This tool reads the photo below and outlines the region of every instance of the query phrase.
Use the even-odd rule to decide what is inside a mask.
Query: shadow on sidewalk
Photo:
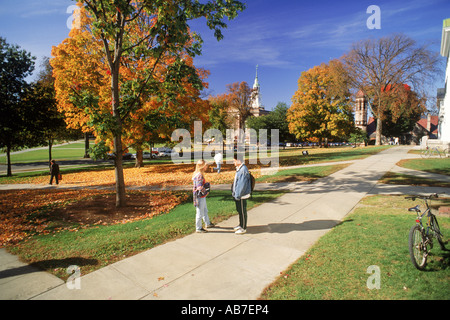
[[[294,231],[304,231],[315,230],[330,229],[343,222],[338,220],[312,220],[299,223],[271,223],[267,225],[251,226],[247,227],[247,234],[270,233],[288,233]],[[352,220],[346,220],[345,222]]]
[[[73,257],[71,258],[59,259],[55,259],[45,260],[18,267],[0,271],[0,279],[11,277],[18,276],[31,273],[44,271],[47,269],[63,268],[67,268],[72,265],[82,266],[91,265],[96,265],[99,261],[95,259],[89,259],[78,257]]]

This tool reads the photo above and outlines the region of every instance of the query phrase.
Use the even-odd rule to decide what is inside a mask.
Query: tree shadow
[[[427,268],[423,271],[429,272],[433,272],[445,270],[450,266],[450,250],[448,249],[442,250],[436,250],[436,252],[431,251],[428,257]],[[447,242],[446,247],[448,247],[448,243]]]
[[[247,200],[247,203],[264,203],[269,201],[275,203],[280,204],[284,204],[278,199],[280,198],[275,198],[272,196],[274,192],[278,192],[279,191],[269,190],[258,190],[253,192],[251,197]],[[230,201],[234,203],[234,199],[231,192],[231,188],[230,186],[230,190],[228,194],[225,190],[219,190],[222,191],[217,193],[213,190],[208,197],[209,198],[214,198],[218,201]],[[192,199],[191,197],[190,200]]]
[[[268,233],[287,233],[295,231],[304,231],[319,230],[330,229],[334,227],[342,222],[338,220],[312,220],[308,221],[305,221],[301,223],[270,223],[266,225],[250,226],[247,227],[247,233],[251,234]],[[347,222],[351,220],[349,220],[343,221]]]
[[[53,259],[40,261],[26,265],[5,270],[0,271],[0,279],[11,277],[18,276],[31,273],[44,271],[49,269],[53,269],[60,268],[67,269],[69,266],[74,265],[81,267],[81,266],[94,265],[98,264],[98,259],[90,259],[79,257],[70,257],[72,258],[57,259]]]

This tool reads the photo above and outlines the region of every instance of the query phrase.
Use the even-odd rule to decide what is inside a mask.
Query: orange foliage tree
[[[245,6],[237,0],[201,3],[192,0],[184,1],[143,0],[139,1],[124,0],[104,1],[79,0],[80,16],[75,21],[82,27],[78,30],[72,30],[69,38],[54,50],[52,63],[57,89],[57,98],[61,105],[73,111],[73,123],[86,129],[93,128],[97,134],[103,137],[110,136],[114,146],[115,158],[116,193],[116,207],[125,205],[125,188],[121,155],[125,149],[122,138],[131,138],[131,134],[127,134],[127,128],[133,128],[133,120],[148,120],[157,115],[163,117],[175,109],[180,111],[174,115],[175,120],[181,122],[183,112],[192,118],[193,114],[187,107],[181,105],[184,99],[200,91],[205,85],[192,63],[192,57],[201,53],[201,36],[189,32],[188,20],[205,17],[209,28],[215,30],[215,36],[219,39],[223,38],[220,29],[227,25],[222,21],[224,17],[234,18]],[[77,55],[80,47],[86,55]],[[153,110],[149,116],[145,108]]]
[[[329,139],[336,140],[342,139],[348,136],[354,128],[350,96],[347,86],[343,82],[338,71],[341,67],[341,63],[337,60],[333,60],[328,64],[323,63],[319,66],[316,66],[302,73],[298,81],[298,88],[292,99],[292,104],[287,113],[287,118],[290,133],[295,134],[297,139],[302,140],[318,141],[320,143]]]

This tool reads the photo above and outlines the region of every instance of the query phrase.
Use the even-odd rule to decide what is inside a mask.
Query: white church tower
[[[253,110],[251,111],[256,110],[259,112],[259,108],[261,107],[261,98],[260,87],[258,79],[258,64],[256,67],[256,75],[253,86],[252,98],[252,102],[251,106]]]
[[[262,106],[261,97],[261,91],[258,76],[258,64],[256,67],[256,75],[253,86],[253,91],[251,97],[251,107],[250,111],[252,115],[253,116],[258,117],[263,115],[267,115],[270,111],[266,111],[264,107]]]

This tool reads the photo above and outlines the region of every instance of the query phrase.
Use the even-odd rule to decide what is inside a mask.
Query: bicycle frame
[[[411,228],[410,230],[408,243],[409,247],[411,260],[413,264],[417,269],[422,270],[425,268],[428,254],[433,247],[433,238],[436,238],[443,250],[446,250],[444,244],[438,223],[435,215],[431,211],[428,201],[432,199],[433,197],[438,198],[438,194],[434,194],[427,196],[414,196],[404,197],[415,201],[417,197],[425,202],[426,208],[422,214],[421,212],[419,204],[412,208],[409,208],[408,211],[415,211],[417,215],[416,221],[416,225]],[[424,217],[427,218],[425,227],[423,221]]]
[[[433,239],[434,233],[433,229],[431,234],[430,235],[431,223],[431,218],[433,214],[432,214],[428,204],[426,200],[425,201],[427,208],[421,215],[419,210],[415,212],[417,212],[417,216],[416,223],[420,228],[423,235],[429,240],[426,244],[429,243],[431,247],[430,249],[431,249],[433,245]],[[427,217],[426,226],[425,228],[422,222],[422,220],[425,215]]]

